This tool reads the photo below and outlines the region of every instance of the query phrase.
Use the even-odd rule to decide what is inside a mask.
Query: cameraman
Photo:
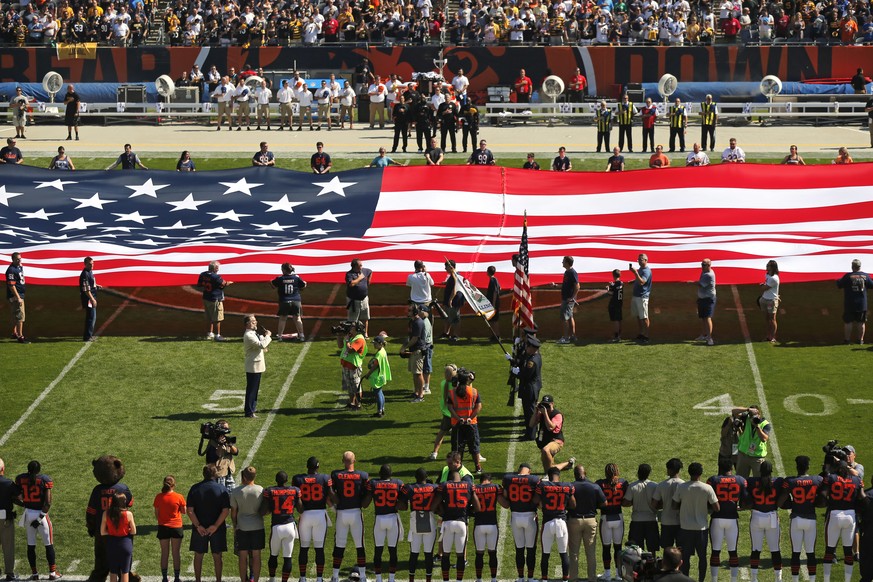
[[[660,574],[654,579],[659,582],[692,582],[691,578],[680,571],[680,568],[683,562],[681,550],[674,546],[664,549],[663,558],[661,562],[661,567]]]
[[[864,478],[864,465],[855,462],[856,456],[855,448],[851,445],[847,445],[842,449],[846,452],[848,469],[850,474],[858,477],[863,480]]]
[[[747,478],[750,474],[755,477],[760,477],[760,467],[767,455],[767,444],[773,427],[763,416],[758,406],[755,405],[747,408],[733,408],[732,413],[733,418],[743,423],[741,432],[738,439],[738,451],[736,467],[736,474]]]
[[[555,408],[553,396],[544,394],[530,421],[529,428],[538,427],[539,435],[536,442],[541,451],[541,456],[544,472],[548,472],[549,468],[556,467],[561,471],[573,467],[576,458],[571,457],[568,461],[556,464],[554,460],[556,455],[561,451],[564,445],[564,436],[562,431],[563,417],[560,411]]]
[[[342,369],[342,387],[349,395],[349,402],[347,406],[355,410],[361,410],[361,400],[360,387],[362,375],[362,367],[364,358],[367,354],[367,344],[364,334],[366,324],[362,321],[351,321],[340,327],[346,330],[344,342],[340,331],[337,338],[339,343],[343,345],[340,356]]]
[[[227,438],[231,430],[227,420],[221,419],[216,422],[210,435],[209,445],[205,452],[206,464],[215,465],[217,473],[216,481],[224,486],[228,492],[232,491],[235,487],[233,475],[235,471],[234,457],[240,453],[235,443],[235,438]]]

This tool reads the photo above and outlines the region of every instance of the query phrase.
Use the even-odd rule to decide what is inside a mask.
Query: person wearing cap
[[[385,347],[387,336],[378,333],[373,340],[373,345],[375,352],[368,365],[368,371],[363,378],[369,380],[371,386],[375,396],[377,405],[377,411],[373,416],[380,418],[384,416],[385,400],[383,389],[386,384],[392,380],[391,370]]]
[[[732,417],[736,420],[740,418],[743,422],[743,428],[738,439],[738,450],[736,468],[736,474],[743,477],[760,476],[760,467],[768,455],[767,445],[772,431],[772,424],[765,419],[760,409],[756,404],[747,408],[732,408]]]
[[[9,108],[12,113],[12,118],[13,124],[16,130],[16,138],[26,139],[25,132],[28,102],[28,97],[24,95],[21,87],[15,87],[16,94],[10,101]]]
[[[518,378],[519,385],[517,391],[522,401],[524,420],[524,432],[520,440],[531,441],[535,439],[537,425],[532,423],[536,410],[536,405],[542,386],[542,358],[539,350],[541,343],[538,338],[530,336],[523,339],[525,350],[515,366],[511,370],[514,376]]]
[[[360,321],[351,321],[344,339],[341,330],[336,337],[341,347],[340,358],[342,370],[342,386],[349,396],[347,407],[359,411],[361,407],[361,387],[362,369],[364,358],[367,354],[367,344],[364,332],[364,323]]]
[[[0,163],[15,165],[21,164],[23,160],[23,156],[19,148],[17,148],[16,143],[17,143],[15,138],[9,137],[6,141],[7,145],[0,149]]]
[[[434,282],[431,276],[428,272],[424,261],[417,259],[414,263],[414,273],[408,275],[407,279],[406,286],[410,288],[410,303],[422,306],[429,304],[432,300],[432,289]]]
[[[844,328],[844,343],[851,343],[853,329],[857,329],[859,345],[864,343],[867,313],[867,289],[873,289],[873,280],[869,275],[861,270],[861,259],[854,259],[851,264],[852,271],[846,274],[837,281],[837,287],[844,291],[844,310],[843,314]]]
[[[426,333],[424,321],[420,315],[426,307],[413,304],[409,306],[409,328],[408,339],[401,351],[401,355],[408,358],[408,370],[412,374],[413,386],[412,402],[418,403],[423,401],[424,391],[423,369],[426,356]]]
[[[847,463],[850,474],[858,477],[863,480],[864,476],[864,465],[855,462],[856,452],[853,445],[847,445],[843,448],[847,455]]]
[[[460,367],[457,373],[457,387],[449,393],[448,406],[451,416],[453,449],[463,452],[465,448],[470,451],[475,467],[475,472],[480,475],[482,471],[479,450],[480,440],[478,428],[478,417],[482,407],[482,401],[479,391],[472,385],[475,378],[475,372]]]
[[[553,396],[547,394],[543,396],[540,402],[536,407],[535,412],[529,423],[529,427],[535,428],[539,427],[539,436],[537,444],[541,451],[541,458],[544,472],[548,472],[550,468],[555,467],[562,471],[575,466],[575,457],[570,457],[567,462],[555,463],[555,457],[562,449],[564,445],[563,424],[563,414],[555,408]]]

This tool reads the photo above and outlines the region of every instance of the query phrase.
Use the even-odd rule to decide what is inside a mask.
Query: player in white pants
[[[763,512],[752,509],[750,521],[751,556],[750,560],[751,578],[753,582],[757,580],[760,554],[763,549],[763,543],[765,539],[773,557],[774,577],[776,582],[781,582],[781,570],[780,531],[778,514],[774,511],[770,512]]]
[[[795,517],[790,520],[790,534],[792,549],[792,562],[791,566],[792,574],[792,582],[798,582],[799,577],[800,555],[802,551],[806,553],[807,557],[807,566],[810,579],[814,579],[816,572],[815,549],[817,534],[817,520],[799,517]],[[797,557],[796,564],[797,571],[795,571],[795,556]]]
[[[286,560],[291,560],[294,546],[299,536],[296,522],[292,522],[285,524],[272,526],[270,541],[270,550],[271,556],[281,556]],[[288,570],[290,573],[290,566]]]
[[[835,561],[835,553],[837,542],[841,540],[844,550],[844,560],[845,568],[844,573],[846,582],[850,581],[853,573],[854,557],[851,550],[857,523],[855,509],[834,509],[829,512],[826,519],[826,546],[823,571],[825,582],[830,582],[830,577],[832,566]]]
[[[737,551],[737,546],[739,533],[738,520],[729,518],[712,518],[710,526],[710,536],[712,555],[718,556],[722,547],[726,545],[729,553],[731,582],[735,582],[738,578],[739,570]],[[712,581],[717,581],[720,564],[720,559],[716,558],[717,562],[713,563],[715,560],[711,559],[710,564]]]

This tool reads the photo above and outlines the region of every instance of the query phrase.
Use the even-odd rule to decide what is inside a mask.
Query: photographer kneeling
[[[232,491],[235,487],[233,475],[235,471],[234,457],[238,455],[239,451],[236,445],[236,437],[230,435],[231,430],[227,420],[221,419],[214,423],[206,423],[201,426],[201,446],[200,455],[205,456],[206,464],[215,466],[217,472],[216,481],[224,486],[228,492]],[[204,452],[201,448],[204,440],[208,440],[208,446]]]
[[[561,471],[573,467],[575,463],[575,458],[571,457],[568,461],[556,464],[554,460],[556,456],[562,449],[564,445],[564,436],[562,431],[563,423],[563,417],[560,411],[555,408],[553,396],[549,395],[544,395],[530,420],[529,427],[533,428],[537,427],[538,433],[535,444],[540,448],[544,472],[547,473],[549,468],[556,467]]]
[[[342,370],[342,387],[349,395],[348,407],[354,410],[361,410],[361,390],[362,368],[364,358],[367,354],[367,343],[364,335],[365,323],[361,321],[347,321],[331,329],[337,334],[337,340],[342,348],[340,355]]]
[[[663,558],[661,562],[661,567],[660,574],[654,578],[658,582],[693,582],[691,578],[680,571],[680,568],[683,562],[681,550],[676,547],[669,547],[664,549]]]
[[[760,476],[760,467],[767,455],[767,443],[770,437],[772,426],[763,416],[758,406],[753,406],[746,408],[734,408],[731,413],[737,428],[743,427],[738,438],[738,451],[736,467],[736,474],[743,477]]]

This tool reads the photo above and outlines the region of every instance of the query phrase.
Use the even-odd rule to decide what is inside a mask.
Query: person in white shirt
[[[189,75],[192,84],[199,87],[204,81],[204,77],[198,65],[194,64]]]
[[[126,46],[131,32],[129,26],[121,19],[116,19],[115,23],[112,28],[112,33],[113,43],[117,46]]]
[[[421,17],[424,18],[431,18],[431,10],[433,6],[431,0],[417,0],[417,8]]]
[[[324,121],[327,121],[327,127],[329,132],[332,127],[330,114],[331,92],[326,80],[322,80],[320,88],[316,90],[315,97],[316,95],[318,110],[318,124],[317,129],[319,132]]]
[[[469,80],[465,75],[463,69],[459,69],[458,72],[452,81],[452,86],[459,104],[461,107],[467,102],[467,92],[469,85]]]
[[[745,152],[737,144],[736,138],[730,138],[729,143],[729,147],[724,150],[722,156],[722,163],[745,163]]]
[[[385,85],[381,81],[381,76],[376,76],[373,83],[368,86],[368,93],[370,101],[369,109],[370,117],[370,129],[374,128],[376,118],[378,115],[380,129],[383,129],[385,124],[385,103],[387,90]]]
[[[516,16],[510,20],[510,43],[515,44],[519,44],[523,42],[524,38],[524,31],[526,27],[525,21]]]
[[[385,85],[386,88],[385,101],[388,108],[388,114],[389,118],[393,118],[393,109],[395,104],[398,100],[399,81],[396,74],[392,74],[386,82]]]
[[[314,18],[310,20],[308,18],[303,30],[303,44],[306,46],[312,46],[316,44],[318,39],[318,35],[321,29],[317,22],[316,23]]]
[[[304,83],[300,89],[296,93],[296,97],[299,103],[298,120],[298,131],[302,131],[302,127],[304,118],[308,120],[309,126],[309,130],[313,132],[312,117],[312,110],[313,96],[310,90]]]
[[[759,36],[760,41],[764,42],[768,42],[772,40],[772,34],[773,20],[767,10],[763,10],[759,18],[758,24]]]
[[[218,112],[217,129],[219,132],[225,115],[228,121],[229,130],[233,130],[233,97],[235,93],[235,88],[227,76],[221,78],[219,84],[212,93],[212,97],[216,98]]]
[[[237,131],[241,131],[244,118],[247,131],[250,130],[250,104],[251,92],[248,87],[244,82],[241,82],[236,89],[234,93],[234,101],[237,105]]]
[[[291,103],[293,96],[293,92],[288,83],[288,79],[282,81],[282,86],[277,95],[277,99],[279,103],[280,120],[279,131],[283,131],[286,124],[289,128],[289,130],[293,128],[292,110]]]
[[[348,115],[349,123],[349,128],[353,129],[353,122],[354,110],[356,103],[356,95],[354,89],[348,81],[345,81],[343,90],[340,95],[340,125],[341,129],[344,129],[346,115]]]
[[[221,74],[217,71],[217,67],[213,65],[207,75],[207,81],[209,84],[211,92],[216,89],[221,81]]]
[[[431,276],[427,271],[426,265],[420,259],[414,262],[415,273],[408,275],[406,284],[410,289],[410,303],[419,307],[428,305],[432,300],[432,289],[434,282]]]
[[[340,95],[342,91],[341,85],[336,79],[335,74],[331,73],[329,79],[328,84],[331,94],[331,104],[338,104]]]
[[[710,164],[710,161],[705,151],[702,151],[698,143],[693,143],[693,151],[689,153],[686,159],[686,167],[691,167],[706,166]]]
[[[684,44],[684,39],[686,28],[685,22],[677,15],[676,17],[670,26],[670,45],[681,46]]]
[[[272,98],[272,90],[267,87],[267,81],[263,78],[260,84],[255,91],[255,97],[257,101],[257,130],[261,129],[262,117],[265,122],[267,131],[270,131],[270,102]]]

